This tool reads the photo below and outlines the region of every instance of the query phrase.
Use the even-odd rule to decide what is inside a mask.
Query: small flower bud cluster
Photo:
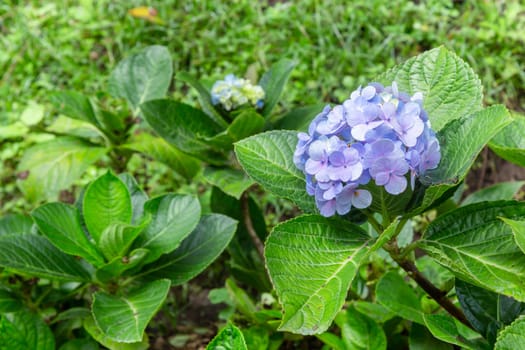
[[[323,216],[331,216],[337,213],[344,216],[353,207],[362,209],[371,205],[373,199],[370,191],[361,188],[373,179],[376,186],[383,186],[387,193],[397,195],[405,191],[408,185],[408,179],[413,190],[416,178],[427,170],[436,168],[441,158],[439,143],[422,106],[423,95],[419,92],[411,96],[406,93],[398,91],[395,81],[390,88],[377,83],[372,83],[353,92],[348,100],[334,107],[327,106],[310,124],[308,133],[299,133],[297,146],[294,155],[294,163],[306,176],[308,194],[315,196],[316,204]]]
[[[238,78],[235,75],[231,74],[226,76],[224,80],[219,80],[214,83],[211,91],[212,103],[215,105],[220,104],[227,111],[233,110],[245,104],[249,103],[257,108],[263,108],[263,100],[265,96],[265,92],[260,85],[252,85],[250,81],[246,79]]]

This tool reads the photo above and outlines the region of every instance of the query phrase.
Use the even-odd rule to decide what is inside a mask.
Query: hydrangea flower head
[[[248,103],[260,109],[264,104],[263,100],[265,96],[265,93],[261,86],[257,85],[253,85],[248,79],[237,78],[235,75],[231,74],[226,76],[224,80],[219,80],[215,82],[211,90],[212,103],[216,105],[220,104],[226,111],[230,111]]]
[[[422,106],[423,96],[420,92],[412,95],[399,91],[395,81],[389,88],[377,83],[372,83],[353,92],[348,99],[341,104],[333,107],[327,106],[311,122],[308,133],[299,133],[294,158],[295,165],[305,174],[308,194],[315,196],[317,206],[323,216],[343,215],[349,212],[352,207],[363,209],[370,206],[373,199],[371,193],[363,187],[372,181],[391,195],[400,195],[410,186],[414,189],[415,179],[429,170],[437,167],[441,157],[439,143]]]

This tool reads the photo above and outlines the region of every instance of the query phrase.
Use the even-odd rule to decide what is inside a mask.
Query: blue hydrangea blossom
[[[211,90],[212,103],[216,105],[220,104],[226,111],[230,111],[248,103],[260,109],[264,104],[265,91],[258,85],[253,85],[248,79],[237,78],[235,75],[231,74],[226,76],[224,80],[219,80],[215,82]]]
[[[299,133],[297,146],[294,155],[294,164],[305,174],[307,193],[315,197],[316,204],[323,216],[343,215],[349,212],[352,207],[363,209],[371,205],[373,199],[371,193],[362,187],[373,180],[376,186],[382,186],[388,194],[397,195],[404,192],[409,185],[414,188],[416,177],[421,176],[426,170],[437,168],[441,157],[439,143],[422,106],[423,96],[420,92],[412,95],[399,91],[395,81],[389,88],[377,83],[372,83],[353,92],[348,100],[334,107],[327,106],[314,118],[309,127],[308,133]]]

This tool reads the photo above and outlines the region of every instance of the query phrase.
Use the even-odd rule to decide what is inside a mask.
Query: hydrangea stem
[[[241,208],[245,226],[262,261],[264,261],[264,246],[262,242],[258,236],[254,228],[250,213],[249,206],[249,195],[246,190],[241,197]]]

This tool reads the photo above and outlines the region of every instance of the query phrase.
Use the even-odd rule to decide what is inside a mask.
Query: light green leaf
[[[500,217],[501,220],[510,227],[513,233],[515,242],[520,249],[525,255],[525,220],[513,220],[508,218],[502,217]]]
[[[137,342],[131,343],[127,343],[117,342],[111,339],[105,334],[102,331],[96,324],[93,317],[89,317],[84,320],[84,328],[94,339],[105,347],[111,350],[144,350],[149,349],[149,341],[148,337],[146,333],[144,333],[142,340]]]
[[[0,218],[0,235],[7,234],[27,234],[33,232],[33,221],[31,217],[20,214],[12,214],[4,217]]]
[[[169,253],[176,249],[181,243],[195,228],[199,222],[201,211],[200,204],[197,198],[189,195],[180,195],[169,194],[151,199],[145,203],[145,213],[151,215],[152,220],[137,239],[134,246],[150,250],[150,252],[147,258],[147,262],[154,261],[163,254]]]
[[[140,187],[136,181],[133,176],[127,173],[122,173],[117,176],[123,181],[126,186],[130,195],[132,207],[133,214],[132,219],[132,223],[135,224],[139,223],[143,215],[145,202],[148,200],[148,196]]]
[[[13,350],[26,350],[30,349],[45,350],[55,350],[55,340],[53,334],[49,328],[39,316],[25,310],[14,313],[3,314],[0,319],[0,349]]]
[[[116,258],[121,258],[126,255],[133,242],[144,229],[151,221],[151,216],[146,216],[139,225],[135,226],[118,222],[110,224],[102,233],[99,240],[98,245],[107,260],[110,261]]]
[[[173,73],[172,61],[171,56],[166,47],[156,45],[148,47],[136,54],[130,56],[119,62],[109,78],[108,90],[111,96],[125,98],[128,102],[135,116],[139,114],[139,105],[147,101],[164,97],[170,85]]]
[[[242,171],[233,169],[219,168],[207,167],[204,171],[204,179],[211,184],[217,187],[227,194],[240,200],[242,193],[255,183],[255,182],[246,176]]]
[[[356,310],[380,323],[384,323],[396,315],[391,311],[380,304],[364,301],[358,301],[354,301],[352,304]]]
[[[343,341],[345,342],[347,350],[386,350],[387,344],[386,336],[382,328],[372,319],[363,314],[360,313],[353,308],[346,309],[346,322],[342,325],[341,330]]]
[[[46,132],[49,132],[57,134],[65,134],[89,140],[94,139],[100,139],[104,134],[104,132],[91,124],[80,120],[69,118],[63,115],[59,115],[50,125],[46,127]]]
[[[455,322],[450,316],[442,314],[423,314],[423,317],[425,324],[434,337],[445,342],[457,345],[465,349],[477,350],[481,349],[478,344],[465,338],[461,335]]]
[[[22,307],[22,303],[21,302],[13,293],[6,289],[0,286],[0,314],[8,313],[13,312],[19,311]]]
[[[150,279],[163,278],[169,278],[173,285],[179,285],[186,282],[200,273],[219,256],[228,245],[234,234],[237,226],[237,221],[223,215],[217,214],[211,214],[209,215],[204,215],[195,229],[182,243],[174,252],[163,256],[155,262],[142,268],[140,275]]]
[[[499,294],[511,296],[521,301],[525,301],[525,272],[522,268],[525,264],[525,256],[515,243],[512,229],[498,218],[525,219],[525,204],[513,201],[498,201],[472,204],[449,212],[439,217],[431,223],[424,234],[420,247],[424,249],[429,255],[442,265],[448,268],[457,276],[465,281],[493,291]]]
[[[423,313],[419,299],[415,292],[396,271],[391,271],[382,276],[382,277],[377,284],[376,289],[376,301],[397,315],[417,323],[424,324],[422,316]]]
[[[100,329],[110,340],[127,343],[140,342],[143,338],[145,328],[164,302],[170,287],[170,281],[166,279],[162,279],[156,281],[150,282],[131,292],[128,295],[119,297],[102,292],[98,292],[94,294],[93,299],[92,310],[95,322]]]
[[[220,113],[214,107],[211,102],[211,96],[209,91],[196,79],[187,73],[185,72],[180,72],[176,74],[176,79],[187,83],[195,89],[196,89],[199,94],[199,102],[204,112],[219,126],[223,128],[228,128],[228,123],[224,119]]]
[[[125,271],[130,270],[144,263],[145,259],[149,252],[147,249],[143,249],[139,248],[132,251],[124,257],[116,257],[109,262],[105,265],[101,267],[96,271],[96,275],[97,279],[103,282],[109,281],[110,279],[121,276]]]
[[[96,116],[95,108],[89,98],[80,93],[73,91],[59,91],[51,94],[50,99],[51,103],[58,109],[60,113],[70,118],[82,121],[87,122],[94,126],[100,130],[103,130]]]
[[[303,210],[309,212],[318,212],[313,197],[308,195],[306,191],[306,182],[304,174],[297,168],[293,162],[293,156],[297,142],[297,132],[289,131],[272,131],[250,137],[235,144],[235,152],[242,166],[249,176],[259,183],[267,190],[275,194],[289,199],[293,201]]]
[[[17,181],[18,185],[28,200],[32,202],[37,202],[43,199],[51,200],[56,198],[59,191],[67,188],[85,172],[88,167],[102,157],[106,152],[105,148],[97,147],[83,140],[72,137],[61,137],[35,145],[26,150],[18,166],[18,171],[23,172],[27,171],[30,173],[26,179]]]
[[[477,155],[496,133],[512,121],[511,117],[507,110],[504,106],[498,105],[487,108],[468,116],[453,121],[445,126],[438,135],[441,148],[441,162],[437,168],[426,172],[420,179],[422,183],[426,184],[449,183],[457,183],[463,179],[474,162]]]
[[[263,116],[268,117],[275,106],[278,102],[290,74],[296,65],[296,62],[288,59],[282,59],[271,66],[269,70],[265,72],[260,81],[259,84],[265,91],[264,106],[262,112],[261,112]]]
[[[525,350],[525,317],[522,317],[503,329],[499,335],[497,341],[495,345],[495,350]]]
[[[30,101],[27,107],[23,111],[20,119],[24,124],[28,126],[32,126],[37,124],[43,119],[45,110],[43,105],[39,104],[34,101]]]
[[[104,262],[103,257],[93,244],[89,241],[83,230],[80,215],[77,208],[63,203],[55,202],[57,203],[49,203],[39,207],[32,212],[33,218],[41,233],[48,238],[49,241],[59,249],[68,254],[75,255],[82,257],[95,266],[101,266]]]
[[[244,337],[241,331],[236,327],[232,324],[228,324],[226,327],[221,330],[207,346],[205,350],[248,350]]]
[[[210,138],[224,130],[214,124],[210,117],[200,110],[176,101],[164,99],[160,99],[147,102],[141,105],[142,112],[148,123],[156,132],[168,142],[184,152],[214,164],[223,162],[224,157],[219,150],[213,150],[204,139]]]
[[[423,326],[416,323],[412,323],[410,331],[409,344],[409,350],[454,350],[452,345],[441,341],[437,339]]]
[[[49,242],[45,237],[28,233],[27,235],[4,235],[0,236],[0,265],[20,273],[32,276],[69,281],[90,281],[90,275],[78,261],[73,257],[62,252]]]
[[[306,215],[290,220],[275,227],[267,239],[265,253],[267,268],[284,311],[284,316],[279,330],[303,334],[316,334],[324,332],[342,307],[351,282],[363,257],[367,254],[370,237],[359,227],[348,222],[326,218],[315,215]]]
[[[514,121],[495,136],[489,144],[489,147],[500,157],[520,166],[525,167],[525,115],[519,115],[515,113],[514,115]]]
[[[163,139],[144,132],[137,135],[133,135],[129,143],[122,146],[124,148],[130,149],[152,158],[168,166],[186,179],[190,180],[197,174],[200,169],[200,162],[196,159],[174,148]]]
[[[109,171],[91,183],[87,188],[84,194],[83,201],[83,215],[86,226],[90,234],[98,243],[104,230],[112,224],[119,222],[127,224],[131,223],[132,215],[132,209],[131,198],[126,186],[119,178]]]
[[[482,108],[482,87],[479,79],[467,63],[454,54],[443,47],[439,47],[414,57],[399,65],[392,68],[380,76],[375,80],[388,85],[394,81],[398,84],[399,90],[413,94],[417,92],[423,93],[423,105],[435,131],[441,130],[449,121],[463,117],[477,111]]]
[[[461,205],[463,206],[474,203],[485,201],[507,200],[511,200],[519,191],[524,184],[525,186],[525,181],[511,181],[507,182],[502,182],[482,189],[478,191],[471,194],[462,201]]]
[[[307,132],[309,126],[312,120],[319,114],[323,111],[323,108],[328,104],[324,103],[304,107],[300,107],[292,110],[287,113],[279,118],[275,123],[275,129],[295,130]]]

